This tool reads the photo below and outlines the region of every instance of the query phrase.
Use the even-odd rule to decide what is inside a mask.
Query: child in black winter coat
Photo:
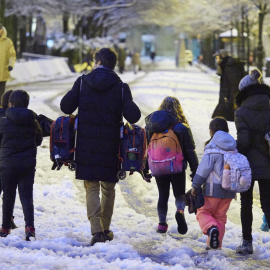
[[[1,106],[3,107],[0,107],[0,119],[4,117],[5,117],[6,110],[8,109],[8,103],[9,103],[8,101],[10,96],[13,91],[14,90],[7,90],[9,91],[4,91],[6,92],[2,95],[1,100]],[[11,229],[13,229],[17,228],[16,224],[14,222],[14,216],[12,216],[11,221]],[[2,189],[1,182],[0,180],[0,194],[2,193]]]
[[[9,96],[9,107],[6,111],[6,117],[3,117],[0,121],[0,179],[3,192],[3,213],[2,228],[0,232],[0,237],[6,237],[10,232],[10,222],[13,213],[16,195],[17,186],[19,193],[24,215],[26,240],[30,241],[32,237],[35,238],[34,217],[33,194],[33,188],[35,172],[37,148],[42,142],[42,131],[36,119],[34,112],[26,108],[29,106],[29,96],[27,92],[22,90],[16,90]]]

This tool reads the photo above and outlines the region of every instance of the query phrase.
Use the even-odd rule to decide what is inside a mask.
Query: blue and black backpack
[[[76,141],[77,121],[77,117],[73,115],[68,116],[63,116],[59,117],[53,122],[51,126],[50,139],[50,157],[53,162],[52,170],[56,169],[56,167],[58,171],[63,165],[67,166],[72,171],[76,170],[75,156],[76,150]]]

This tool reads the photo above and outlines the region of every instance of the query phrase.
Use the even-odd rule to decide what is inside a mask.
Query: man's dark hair
[[[9,99],[9,103],[10,102],[12,106],[17,107],[23,108],[27,108],[29,104],[29,95],[26,91],[22,90],[16,90],[10,95]]]
[[[13,92],[13,90],[9,90],[7,91],[2,95],[1,100],[1,106],[4,108],[2,109],[6,109],[8,108],[9,98],[10,96]]]
[[[109,68],[113,70],[115,68],[117,61],[117,53],[113,50],[109,48],[103,48],[94,53],[94,57],[96,64],[99,60],[100,61],[102,66]]]

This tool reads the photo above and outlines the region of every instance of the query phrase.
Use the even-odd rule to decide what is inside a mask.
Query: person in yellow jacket
[[[5,91],[6,81],[8,81],[10,76],[10,72],[13,68],[15,64],[16,58],[16,54],[13,43],[7,36],[7,31],[5,27],[1,24],[0,25],[0,99]]]

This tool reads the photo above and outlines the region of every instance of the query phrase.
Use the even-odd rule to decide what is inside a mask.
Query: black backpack
[[[53,162],[52,170],[53,171],[56,167],[59,171],[63,164],[67,166],[72,171],[76,170],[75,156],[76,146],[75,142],[76,142],[77,116],[71,115],[69,116],[63,116],[59,117],[53,122],[51,126],[50,139],[50,157]]]

